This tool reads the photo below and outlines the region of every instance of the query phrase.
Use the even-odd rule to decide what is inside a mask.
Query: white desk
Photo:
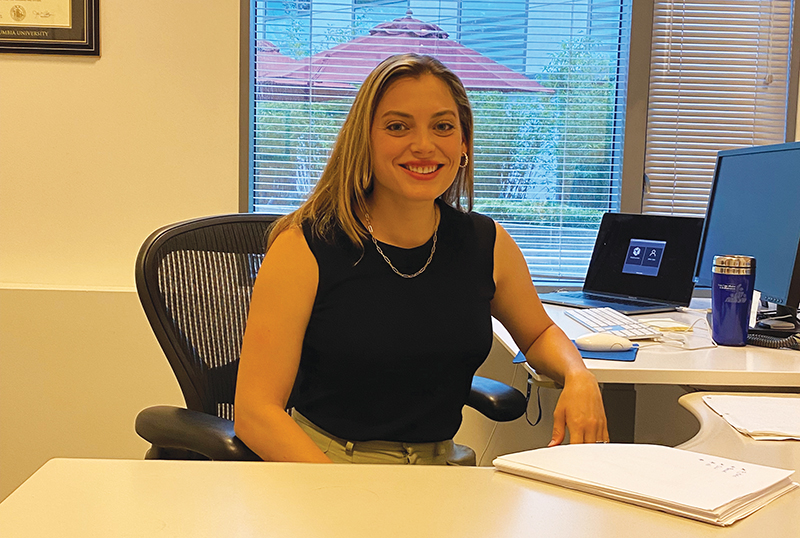
[[[96,460],[51,460],[0,504],[0,536],[17,538],[138,537],[271,537],[414,538],[418,537],[491,538],[546,536],[551,538],[626,537],[674,538],[711,537],[739,538],[800,536],[800,492],[795,491],[726,529],[509,475],[482,468],[256,463]]]
[[[718,456],[787,469],[794,469],[797,473],[795,480],[800,480],[800,441],[789,440],[783,441],[766,440],[758,441],[740,433],[731,426],[721,417],[705,404],[701,397],[705,395],[726,393],[702,392],[683,395],[679,400],[680,404],[691,412],[700,422],[700,430],[695,436],[678,447],[684,449],[698,451]],[[778,394],[770,393],[769,397],[800,398],[798,394]],[[750,395],[750,393],[735,393],[739,395]]]
[[[786,349],[772,349],[754,346],[732,347],[720,346],[715,348],[687,350],[667,345],[656,345],[644,340],[634,362],[626,362],[606,360],[584,360],[587,366],[601,383],[650,384],[729,386],[800,387],[800,351]],[[545,304],[545,309],[553,320],[571,339],[586,333],[587,329],[564,314],[569,308]],[[676,312],[632,316],[637,319],[658,318],[670,318],[689,324],[705,316],[697,312]],[[515,356],[519,349],[502,326],[495,325],[495,333],[511,355]],[[696,325],[692,343],[698,346],[709,340],[702,321]]]
[[[800,388],[800,351],[785,349],[772,349],[754,346],[709,348],[688,350],[673,346],[644,341],[634,362],[606,360],[584,360],[587,366],[602,384],[612,440],[633,443],[633,428],[635,417],[635,384],[686,385],[709,387],[756,387],[783,388],[796,391]],[[693,346],[712,345],[703,320],[705,313],[691,311],[671,312],[633,316],[638,319],[655,318],[670,318],[690,325],[700,318],[689,341]],[[564,314],[569,308],[549,304],[544,307],[552,319],[571,339],[586,333],[587,329]],[[516,355],[519,349],[502,326],[495,322],[495,334],[511,356]],[[692,306],[697,308],[710,307],[710,300],[694,300]],[[543,379],[526,364],[525,368],[536,377]]]

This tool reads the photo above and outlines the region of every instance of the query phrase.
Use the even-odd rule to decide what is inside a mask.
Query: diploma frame
[[[70,26],[52,27],[37,26],[36,22],[32,21],[28,24],[18,20],[18,24],[8,25],[3,23],[21,12],[3,13],[0,19],[0,53],[58,54],[65,55],[80,55],[99,56],[99,0],[63,0],[68,4],[71,11]],[[14,3],[12,9],[28,8],[31,4],[27,2]],[[9,5],[3,1],[2,6]]]

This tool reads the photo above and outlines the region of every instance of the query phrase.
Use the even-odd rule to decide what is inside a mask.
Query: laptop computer
[[[602,219],[582,291],[561,291],[539,294],[542,302],[581,308],[610,307],[625,314],[632,314],[669,311],[688,306],[693,292],[693,274],[703,226],[703,218],[615,213],[605,213]]]

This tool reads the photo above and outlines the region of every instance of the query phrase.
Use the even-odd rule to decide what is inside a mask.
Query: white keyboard
[[[650,339],[658,337],[662,334],[659,330],[638,321],[609,307],[601,307],[603,308],[572,309],[565,311],[566,315],[585,326],[594,332],[604,332],[624,337],[630,340],[643,339]]]

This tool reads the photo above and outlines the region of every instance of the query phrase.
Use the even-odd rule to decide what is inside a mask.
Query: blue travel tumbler
[[[746,344],[755,277],[756,259],[749,256],[726,255],[714,257],[712,271],[712,338],[718,345],[735,346],[742,346]]]

